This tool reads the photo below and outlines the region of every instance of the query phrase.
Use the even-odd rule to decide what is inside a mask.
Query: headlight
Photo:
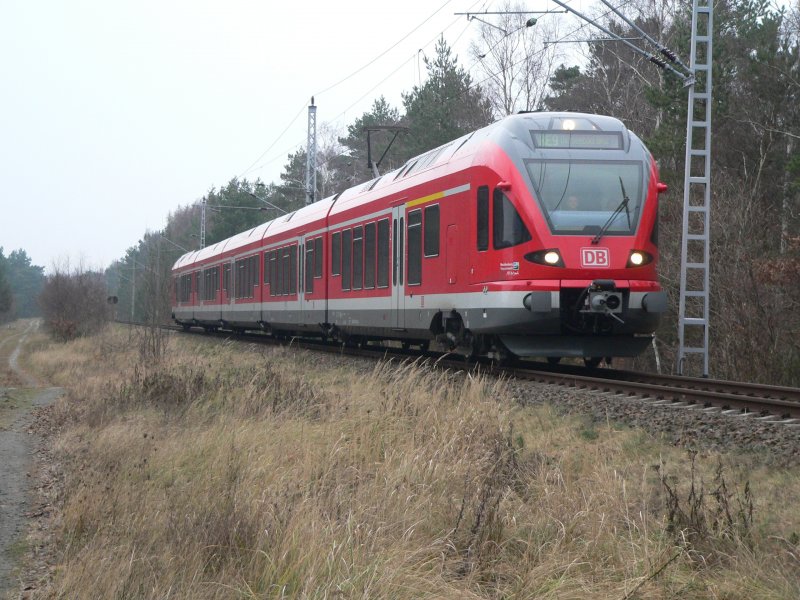
[[[551,265],[556,265],[560,261],[560,257],[557,251],[547,251],[544,256],[544,262]]]
[[[545,249],[529,253],[524,256],[527,261],[547,266],[559,267],[563,267],[565,266],[558,250],[556,249]]]
[[[652,262],[653,256],[646,252],[639,250],[632,250],[629,257],[626,267],[629,268],[643,266]]]

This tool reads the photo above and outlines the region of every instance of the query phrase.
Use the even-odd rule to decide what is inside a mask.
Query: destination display
[[[580,131],[530,131],[536,148],[551,149],[602,149],[615,150],[622,149],[622,137],[620,132]]]

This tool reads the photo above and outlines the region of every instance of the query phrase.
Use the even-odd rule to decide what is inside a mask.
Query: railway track
[[[690,410],[704,410],[721,412],[728,415],[755,418],[780,424],[800,427],[800,389],[787,387],[699,378],[683,377],[606,369],[584,370],[566,368],[557,370],[537,365],[541,368],[532,367],[504,369],[509,375],[526,380],[553,384],[592,391],[648,399],[655,403]]]
[[[526,381],[544,383],[576,389],[646,400],[654,404],[680,409],[717,412],[734,417],[750,418],[800,429],[800,389],[796,388],[719,380],[609,369],[589,369],[582,367],[523,361],[516,365],[504,367],[490,362],[468,362],[461,356],[428,352],[423,355],[442,367],[460,370],[480,370],[487,373]],[[402,358],[419,357],[419,353],[391,347],[365,345],[360,348],[295,338],[291,344],[303,348],[371,358],[391,356]],[[239,339],[264,343],[286,343],[257,333],[235,334]],[[233,334],[220,332],[212,335],[228,338]]]

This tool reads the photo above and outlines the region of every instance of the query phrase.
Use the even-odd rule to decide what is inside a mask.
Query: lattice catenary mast
[[[314,103],[314,97],[312,97],[311,102],[308,108],[308,127],[307,150],[306,177],[305,185],[307,197],[306,202],[307,205],[315,202],[316,182],[316,107]]]

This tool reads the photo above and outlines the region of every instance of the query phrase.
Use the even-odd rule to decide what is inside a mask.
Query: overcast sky
[[[238,176],[275,182],[289,153],[305,143],[308,102],[315,95],[319,122],[344,127],[362,114],[381,93],[394,105],[401,108],[400,91],[410,91],[426,70],[417,57],[419,48],[431,56],[435,40],[441,32],[458,53],[461,65],[469,68],[468,43],[477,33],[477,24],[453,13],[491,9],[498,1],[474,0],[379,2],[375,0],[320,1],[191,0],[0,0],[0,244],[6,253],[23,247],[36,263],[48,268],[56,261],[84,262],[89,267],[102,268],[125,253],[146,231],[163,228],[170,210],[197,201],[210,189]],[[531,11],[555,7],[544,0],[530,0],[526,5]],[[352,77],[347,77],[374,59],[378,60]]]

